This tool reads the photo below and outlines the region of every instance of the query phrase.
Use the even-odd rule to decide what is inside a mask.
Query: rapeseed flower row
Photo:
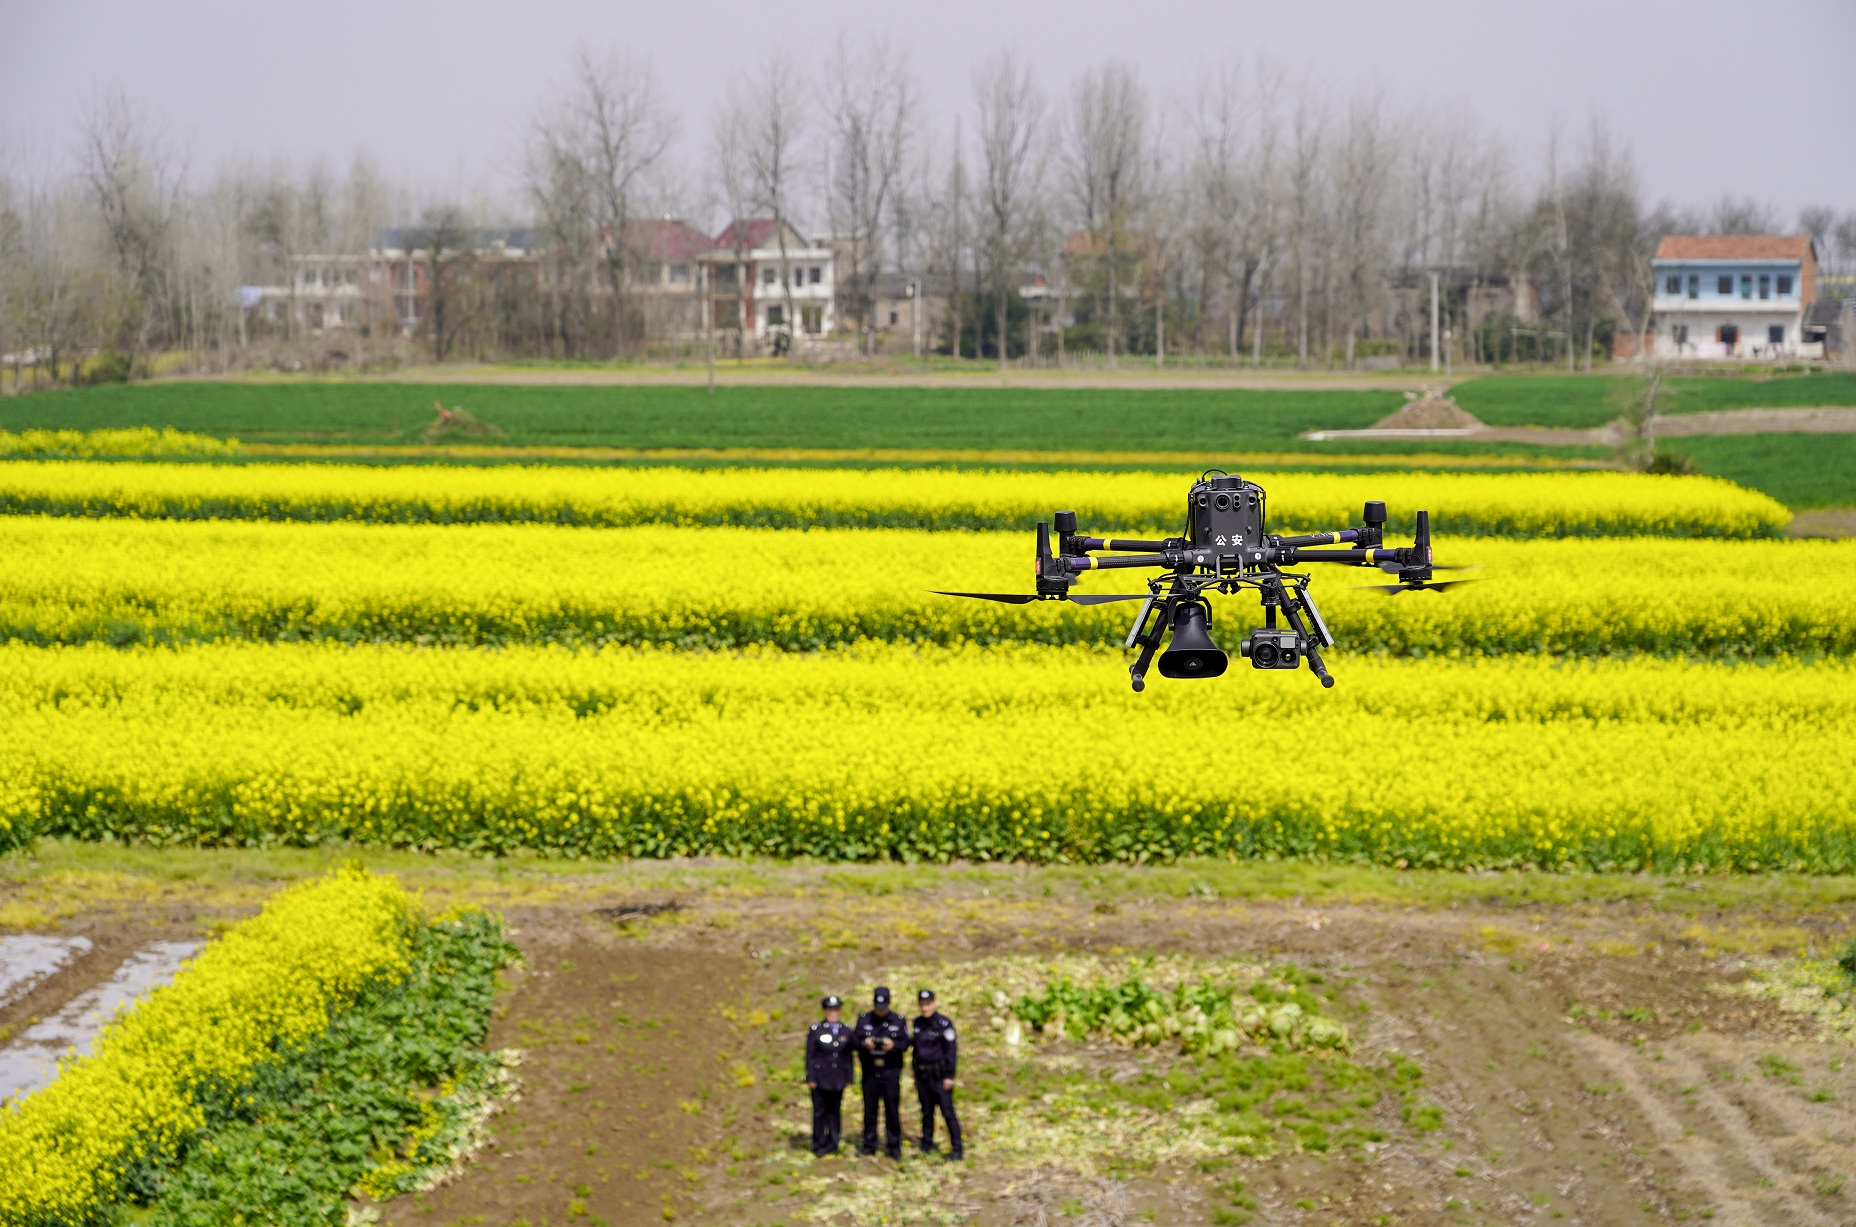
[[[347,869],[280,892],[255,916],[214,941],[175,978],[104,1029],[89,1056],[67,1058],[53,1083],[0,1112],[0,1224],[38,1227],[94,1223],[136,1173],[167,1161],[207,1122],[206,1101],[237,1093],[255,1068],[326,1030],[333,1014],[366,988],[406,976],[415,913],[410,899],[392,879]]]
[[[1033,584],[1029,533],[942,533],[904,530],[582,529],[537,525],[417,526],[0,518],[0,638],[35,643],[309,639],[494,644],[557,642],[808,649],[872,639],[934,643],[1106,643],[1121,639],[1133,606],[1011,606],[938,596],[929,590],[1028,592]],[[1372,568],[1321,567],[1314,591],[1344,649],[1396,653],[1687,654],[1737,656],[1840,654],[1856,650],[1856,542],[1756,542],[1631,539],[1518,541],[1444,537],[1437,545],[1438,562],[1481,563],[1483,581],[1452,591],[1384,595],[1365,587],[1389,578]],[[1256,607],[1231,600],[1216,605],[1214,634],[1231,643],[1256,621]],[[1141,592],[1140,572],[1090,574],[1078,591]]]
[[[1047,647],[937,649],[874,644],[841,653],[483,650],[228,644],[178,649],[0,649],[0,790],[13,840],[44,834],[186,844],[315,844],[333,841],[603,856],[740,855],[1101,862],[1186,856],[1291,856],[1448,866],[1856,869],[1856,672],[1846,663],[1733,665],[1650,659],[1623,661],[1336,659],[1332,692],[1305,676],[1234,672],[1216,683],[1157,682],[1141,697],[1128,692],[1118,653]]]
[[[16,433],[0,429],[0,459],[25,457],[84,460],[100,457],[150,457],[173,456],[224,458],[242,454],[240,441],[166,428],[137,427],[91,431],[31,429]],[[27,472],[34,468],[92,468],[90,465],[26,465]]]
[[[966,471],[943,469],[866,469],[507,466],[503,467],[0,463],[0,513],[173,519],[247,519],[389,523],[531,522],[606,527],[637,525],[966,529],[1026,528],[1058,508],[1076,509],[1085,525],[1100,530],[1178,533],[1190,477],[1181,473]],[[1564,537],[1651,535],[1738,538],[1781,536],[1791,514],[1768,496],[1719,479],[1592,472],[1497,474],[1379,473],[1271,473],[1265,479],[1273,528],[1331,529],[1357,523],[1364,499],[1386,500],[1397,528],[1407,530],[1417,509],[1429,509],[1436,531],[1465,535]]]

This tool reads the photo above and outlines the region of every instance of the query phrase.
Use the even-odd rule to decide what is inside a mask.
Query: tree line
[[[222,367],[406,358],[622,357],[664,352],[678,342],[643,309],[639,244],[611,241],[659,218],[685,218],[708,234],[728,217],[770,217],[805,235],[830,235],[836,250],[840,330],[863,353],[884,346],[875,305],[883,277],[913,277],[942,304],[930,348],[998,361],[1194,360],[1327,366],[1423,357],[1440,343],[1456,361],[1548,361],[1588,367],[1616,330],[1639,327],[1648,310],[1648,256],[1665,233],[1811,233],[1830,275],[1856,273],[1856,210],[1806,209],[1792,224],[1756,200],[1727,198],[1700,209],[1647,204],[1630,150],[1598,118],[1527,156],[1457,108],[1404,104],[1378,87],[1337,95],[1264,60],[1207,64],[1187,81],[1159,90],[1126,60],[1103,60],[1064,82],[1047,82],[1025,52],[1004,47],[978,59],[957,114],[932,114],[907,48],[883,34],[840,34],[811,85],[777,49],[727,83],[700,129],[678,114],[649,58],[622,50],[574,55],[552,96],[538,100],[514,157],[520,187],[498,198],[397,181],[363,155],[339,173],[326,162],[231,160],[198,174],[125,95],[103,94],[76,125],[74,170],[34,173],[15,163],[0,168],[0,346],[20,380],[86,377],[127,376],[167,361]],[[324,336],[255,314],[240,287],[289,284],[305,255],[366,252],[390,224],[424,247],[427,303],[410,338],[394,327]],[[517,273],[482,259],[475,237],[489,225],[521,229],[537,256]],[[1440,336],[1431,336],[1431,277],[1438,279]]]

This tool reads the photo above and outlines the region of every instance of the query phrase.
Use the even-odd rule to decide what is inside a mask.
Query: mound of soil
[[[1482,422],[1434,389],[1425,388],[1422,396],[1412,399],[1398,411],[1375,423],[1374,429],[1473,429],[1483,426]]]
[[[419,436],[421,442],[427,444],[461,441],[502,439],[507,433],[495,425],[477,418],[462,408],[447,409],[439,402],[435,402],[438,418],[424,427]]]

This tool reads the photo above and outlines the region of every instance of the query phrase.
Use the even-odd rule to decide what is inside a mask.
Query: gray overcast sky
[[[717,0],[656,3],[538,0],[506,5],[464,0],[303,0],[285,5],[244,0],[0,0],[0,142],[41,162],[71,149],[73,120],[98,89],[118,84],[207,168],[225,154],[344,159],[366,148],[396,180],[436,183],[483,176],[492,192],[508,193],[519,134],[578,44],[626,43],[653,56],[683,117],[685,161],[701,154],[709,106],[730,73],[782,41],[798,75],[811,73],[840,26],[885,28],[911,49],[938,123],[967,103],[969,65],[993,46],[1013,41],[1032,55],[1048,88],[1060,88],[1081,66],[1113,54],[1139,62],[1149,83],[1163,90],[1202,60],[1264,53],[1341,97],[1361,83],[1378,83],[1397,97],[1464,108],[1512,142],[1530,174],[1556,115],[1575,131],[1597,112],[1633,147],[1648,198],[1698,206],[1728,194],[1773,202],[1789,221],[1804,204],[1856,209],[1856,0],[1566,0],[1545,6],[1502,0],[1303,0],[1071,0],[946,0],[886,7],[844,0]]]

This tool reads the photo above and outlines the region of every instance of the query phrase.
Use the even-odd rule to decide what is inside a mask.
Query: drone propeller
[[[1429,590],[1444,591],[1470,583],[1480,582],[1480,579],[1460,579],[1437,582],[1427,581],[1409,584],[1375,585],[1355,585],[1356,588],[1378,591],[1390,595],[1396,595],[1403,592],[1417,590]]]
[[[1027,604],[1039,599],[1036,595],[959,592],[933,590],[935,594],[993,601],[1010,604]],[[1146,599],[1144,594],[1121,595],[1117,594],[1076,594],[1062,598],[1083,605],[1093,605],[1121,601]]]

